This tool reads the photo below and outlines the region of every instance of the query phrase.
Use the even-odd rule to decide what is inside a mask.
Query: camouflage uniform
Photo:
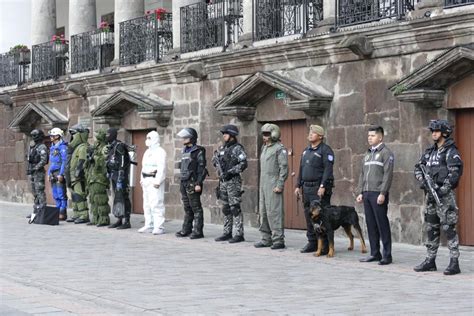
[[[72,152],[69,164],[69,174],[71,194],[73,213],[72,219],[68,220],[69,222],[73,221],[78,224],[88,222],[89,220],[86,186],[85,167],[85,163],[87,158],[88,144],[87,142],[89,131],[80,125],[76,125],[70,128],[70,134],[72,135],[72,139],[68,146]]]
[[[219,199],[223,201],[224,204],[222,210],[224,217],[224,226],[223,233],[224,239],[228,237],[232,237],[232,231],[234,225],[234,232],[236,237],[243,237],[244,233],[243,224],[243,215],[240,207],[242,190],[242,181],[241,174],[247,167],[247,157],[243,146],[234,139],[218,149],[217,156],[222,173],[219,184]]]
[[[281,244],[284,248],[284,207],[283,194],[284,184],[288,176],[288,155],[286,149],[279,140],[280,135],[278,126],[271,124],[266,124],[262,127],[262,131],[272,129],[272,142],[262,146],[260,160],[260,181],[259,194],[260,230],[262,237],[261,243],[254,244],[256,247],[273,245],[277,250]],[[273,192],[274,188],[278,188],[283,192]]]
[[[44,135],[42,131],[37,130],[33,130],[31,134],[34,140],[30,144],[28,159],[27,176],[28,174],[34,201],[33,212],[37,213],[41,210],[45,209],[46,205],[45,182],[45,166],[48,162],[48,150],[45,144],[42,143]]]
[[[439,148],[435,145],[427,149],[420,159],[415,169],[415,177],[422,180],[422,174],[419,165],[422,164],[426,165],[428,172],[438,187],[438,194],[442,205],[439,207],[430,193],[426,193],[427,201],[425,212],[425,220],[428,238],[426,245],[427,248],[428,258],[435,260],[440,241],[440,227],[446,233],[450,254],[450,258],[459,258],[459,247],[458,235],[456,231],[456,226],[458,219],[458,209],[453,189],[457,186],[462,170],[462,161],[453,140],[449,138],[442,147]]]
[[[91,148],[87,163],[87,183],[89,195],[88,196],[91,208],[92,216],[91,223],[95,224],[100,227],[109,225],[110,221],[109,217],[110,209],[107,192],[110,183],[107,177],[106,156],[106,132],[102,129],[97,132],[95,145]]]

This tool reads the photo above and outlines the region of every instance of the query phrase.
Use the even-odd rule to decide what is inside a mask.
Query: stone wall
[[[328,91],[334,96],[331,107],[323,116],[309,117],[302,112],[291,114],[296,118],[306,118],[308,125],[314,123],[323,124],[327,130],[327,143],[335,150],[336,160],[334,172],[336,178],[333,204],[354,205],[358,177],[360,173],[362,156],[367,147],[367,126],[381,124],[386,132],[385,141],[395,154],[395,172],[390,197],[389,213],[393,241],[419,244],[422,240],[422,213],[423,197],[415,182],[412,172],[423,148],[429,144],[429,134],[425,127],[430,118],[448,118],[447,109],[425,109],[412,104],[397,101],[389,90],[396,82],[453,45],[462,45],[472,42],[473,15],[461,12],[448,16],[440,16],[435,19],[422,19],[399,23],[382,24],[372,27],[348,29],[333,34],[329,33],[295,41],[162,64],[122,68],[110,73],[68,80],[83,84],[87,91],[86,99],[62,91],[62,83],[37,84],[25,89],[10,92],[15,102],[14,109],[2,105],[0,133],[0,198],[13,201],[29,201],[20,148],[25,148],[23,135],[14,133],[6,129],[15,112],[29,101],[48,102],[69,118],[71,126],[81,119],[90,117],[90,113],[118,90],[132,91],[173,102],[174,110],[168,126],[162,127],[153,122],[141,120],[133,109],[123,114],[121,123],[124,140],[131,141],[131,130],[157,128],[169,157],[166,193],[167,218],[182,218],[177,164],[182,145],[174,136],[182,127],[191,126],[199,131],[199,143],[206,148],[210,176],[206,182],[202,198],[205,209],[205,221],[220,223],[222,218],[213,190],[217,183],[217,178],[210,162],[213,151],[220,145],[221,137],[219,130],[224,123],[236,123],[241,129],[240,141],[244,144],[249,157],[249,167],[243,176],[245,195],[242,207],[247,224],[257,226],[258,200],[258,186],[259,114],[253,121],[239,121],[236,117],[222,116],[213,105],[244,80],[258,71],[271,71],[318,91]],[[374,50],[370,58],[357,56],[348,49],[337,45],[348,35],[365,36],[371,40]],[[190,63],[202,63],[207,75],[204,79],[198,79],[182,70]],[[264,100],[261,108],[272,108],[272,100]],[[357,204],[357,210],[363,220],[363,208]]]

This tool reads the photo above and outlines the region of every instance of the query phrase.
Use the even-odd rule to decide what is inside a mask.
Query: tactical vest
[[[234,156],[233,153],[233,149],[237,146],[242,146],[238,143],[235,143],[227,147],[223,146],[219,152],[219,156],[218,156],[221,167],[223,172],[226,172],[233,167],[238,164],[238,157]]]

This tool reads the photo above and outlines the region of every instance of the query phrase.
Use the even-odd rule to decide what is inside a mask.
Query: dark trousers
[[[366,221],[367,226],[371,252],[371,256],[380,256],[380,240],[382,241],[383,249],[382,258],[391,258],[391,233],[389,221],[387,215],[388,209],[389,195],[385,195],[385,202],[381,205],[377,204],[377,200],[379,192],[368,191],[363,193],[363,198]]]
[[[307,227],[307,231],[306,235],[309,243],[316,243],[317,237],[310,215],[310,205],[313,200],[317,200],[321,202],[321,205],[326,206],[330,206],[330,201],[332,194],[332,188],[327,188],[321,200],[317,193],[319,186],[307,186],[303,185],[303,195],[304,211]],[[327,248],[328,243],[326,238],[324,241],[324,248]]]
[[[124,186],[121,190],[117,190],[117,181],[112,178],[112,189],[114,192],[114,199],[112,211],[115,217],[120,219],[124,218],[126,219],[130,219],[131,211],[131,203],[129,195],[130,190],[128,184],[128,183],[123,184]]]
[[[180,187],[180,191],[183,204],[184,212],[185,212],[182,230],[183,233],[189,233],[192,231],[196,234],[202,234],[204,221],[203,218],[203,210],[200,198],[202,192],[194,192],[194,184],[186,182],[181,182]]]

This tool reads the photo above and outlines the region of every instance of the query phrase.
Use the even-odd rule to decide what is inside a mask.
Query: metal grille
[[[323,7],[322,0],[255,0],[253,9],[255,13],[254,34],[254,40],[261,40],[299,34],[304,34],[316,27],[318,23],[323,19]]]
[[[336,0],[336,26],[344,26],[370,22],[390,18],[401,19],[405,16],[406,12],[414,9],[414,0]]]
[[[466,5],[470,4],[474,4],[474,0],[445,0],[445,7],[450,7]]]
[[[19,75],[19,66],[15,62],[13,54],[7,53],[3,53],[5,54],[0,54],[0,87],[15,85],[18,83]]]
[[[32,81],[34,82],[58,78],[58,77],[66,74],[66,68],[68,57],[67,58],[68,48],[68,44],[66,43],[48,42],[32,46]]]
[[[110,66],[110,64],[114,58],[114,32],[105,32],[100,29],[95,30],[75,35],[71,37],[71,73],[77,73],[100,69]]]
[[[148,60],[154,60],[159,63],[165,53],[172,49],[172,13],[155,13],[149,15],[122,22],[120,24],[120,65],[133,65]]]
[[[239,35],[242,34],[242,27],[243,11],[242,0],[215,0],[210,3],[197,3],[180,8],[181,22],[180,20],[181,30],[181,38],[180,49],[182,53],[190,52],[205,49],[222,46],[224,50],[231,44],[238,42]]]

